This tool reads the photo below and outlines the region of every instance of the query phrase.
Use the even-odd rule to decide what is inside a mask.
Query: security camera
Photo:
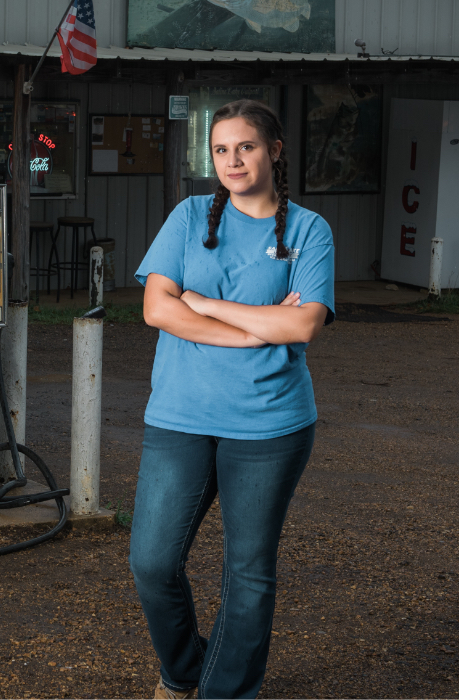
[[[370,56],[366,52],[366,43],[364,40],[360,39],[356,39],[354,43],[358,47],[362,49],[362,53],[358,53],[358,57],[362,57],[366,58]]]

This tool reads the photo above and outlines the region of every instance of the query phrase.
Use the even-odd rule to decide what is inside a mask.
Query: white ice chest
[[[443,289],[459,287],[459,101],[416,100],[394,98],[391,102],[391,110],[385,204],[381,273],[382,278],[423,287],[428,287],[431,246],[431,239],[436,236],[443,239],[443,259],[441,285]]]

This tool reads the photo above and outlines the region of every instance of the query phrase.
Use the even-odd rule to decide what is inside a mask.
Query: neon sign
[[[44,178],[46,174],[51,174],[53,169],[53,161],[51,149],[55,148],[55,145],[50,138],[41,133],[38,137],[31,141],[30,148],[30,184],[32,188],[45,188],[45,182]],[[14,152],[12,142],[8,147],[10,152],[7,164],[9,178],[12,179],[12,160]]]
[[[55,145],[50,138],[43,134],[39,134],[38,141],[43,142],[48,148],[53,149],[55,148]],[[13,145],[11,142],[8,147],[11,152],[13,149]]]
[[[44,143],[48,148],[53,149],[55,148],[55,145],[50,138],[42,134],[40,134],[38,138],[39,141]]]
[[[49,158],[34,158],[36,159],[30,161],[30,169],[32,172],[41,171],[48,171],[49,169]]]

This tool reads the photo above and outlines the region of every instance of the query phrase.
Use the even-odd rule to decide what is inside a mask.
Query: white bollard
[[[100,444],[101,412],[103,320],[99,318],[75,318],[73,324],[73,370],[72,403],[71,460],[70,491],[70,509],[76,514],[93,514],[99,511]]]
[[[1,332],[2,352],[2,360],[5,386],[9,408],[17,443],[25,444],[26,404],[27,352],[28,302],[9,302],[7,313],[7,325]],[[16,477],[15,471],[10,451],[0,452],[0,483]],[[0,419],[0,442],[8,442],[5,426],[2,419]],[[24,466],[24,455],[20,454],[22,466]]]
[[[429,287],[429,294],[441,297],[441,283],[442,263],[443,243],[443,239],[435,237],[431,239],[431,255],[430,264]]]
[[[101,305],[103,301],[103,282],[104,260],[104,251],[102,247],[98,246],[93,246],[90,251],[89,282],[89,303],[91,308]]]

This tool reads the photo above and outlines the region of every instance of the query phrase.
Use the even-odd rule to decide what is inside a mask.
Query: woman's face
[[[217,175],[221,183],[233,194],[243,196],[269,192],[273,190],[272,177],[272,162],[274,157],[278,157],[282,147],[281,141],[276,141],[269,153],[267,143],[261,139],[256,128],[248,123],[243,117],[236,117],[218,122],[214,127],[212,133],[212,156]]]

